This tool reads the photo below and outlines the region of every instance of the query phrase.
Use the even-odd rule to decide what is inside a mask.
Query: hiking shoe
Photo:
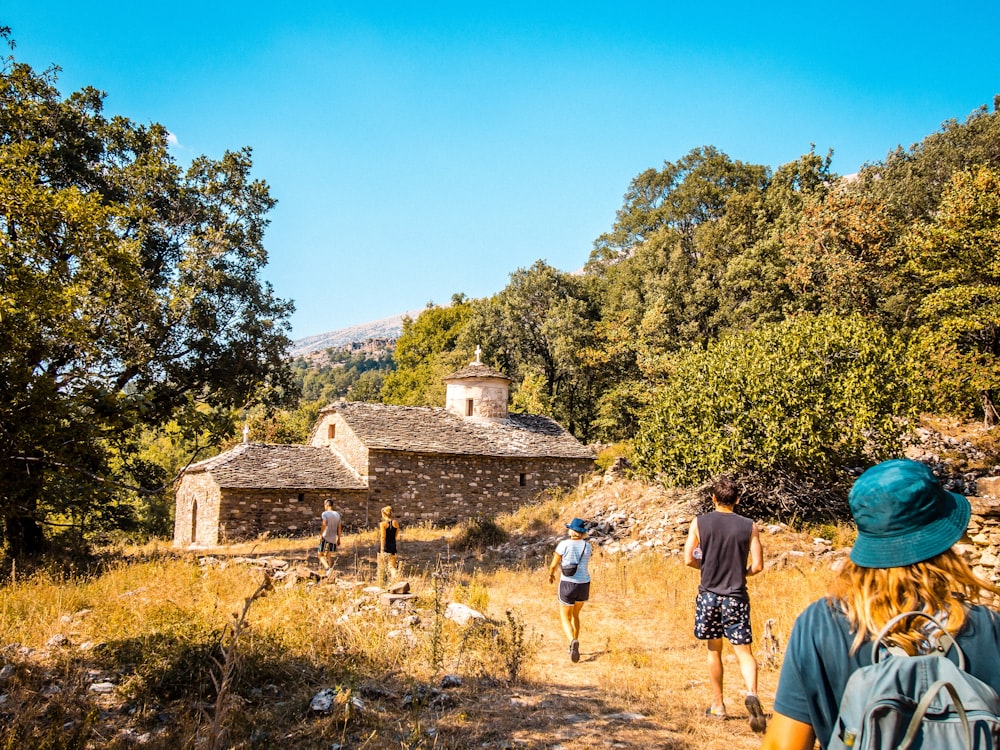
[[[722,720],[726,720],[728,717],[725,710],[719,711],[711,707],[705,708],[704,714],[705,716],[713,719]]]
[[[766,719],[760,702],[757,696],[752,694],[748,694],[745,699],[745,705],[750,715],[750,725],[752,730],[756,733],[762,733],[766,731]]]
[[[580,656],[579,644],[578,640],[573,639],[571,642],[569,648],[570,657],[571,661],[575,663],[579,662]]]

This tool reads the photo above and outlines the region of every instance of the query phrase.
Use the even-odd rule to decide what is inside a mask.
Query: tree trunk
[[[45,545],[44,536],[41,527],[35,518],[30,516],[15,516],[6,518],[4,533],[8,548],[9,557],[16,558],[39,555],[44,551]]]
[[[37,517],[38,497],[42,487],[40,475],[36,472],[21,474],[14,485],[7,484],[5,493],[0,493],[3,503],[3,539],[6,543],[8,557],[19,558],[41,554],[45,548],[45,540],[43,531]]]
[[[984,414],[984,424],[986,428],[991,428],[1000,422],[1000,417],[990,397],[989,391],[983,389],[980,393],[982,399]]]

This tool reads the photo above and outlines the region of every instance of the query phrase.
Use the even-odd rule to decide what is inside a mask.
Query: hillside
[[[337,348],[371,339],[396,339],[402,333],[403,317],[417,318],[421,311],[416,310],[402,313],[390,317],[306,337],[293,341],[288,351],[291,357],[303,356],[331,348]]]

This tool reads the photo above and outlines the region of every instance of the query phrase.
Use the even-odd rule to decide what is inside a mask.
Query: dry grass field
[[[511,547],[526,550],[515,562],[491,548],[469,548],[469,529],[405,528],[400,541],[401,575],[417,597],[397,608],[379,601],[373,532],[348,535],[336,561],[336,579],[270,581],[245,558],[279,558],[316,569],[312,540],[267,540],[194,554],[161,547],[114,551],[102,571],[71,579],[43,571],[19,575],[0,589],[0,748],[370,748],[654,748],[742,750],[760,744],[747,723],[735,656],[726,650],[728,721],[708,720],[702,714],[709,701],[704,647],[691,636],[697,573],[683,566],[673,544],[626,555],[594,551],[592,597],[583,610],[580,663],[571,664],[559,622],[555,587],[547,581],[548,556],[571,516],[585,516],[590,497],[583,491],[496,519]],[[769,618],[780,647],[798,611],[826,590],[830,565],[800,552],[750,581],[755,632],[759,639]],[[783,532],[763,537],[769,560],[792,548],[809,549],[811,535]],[[768,711],[777,681],[780,651],[761,663],[760,695]],[[448,602],[464,602],[487,617],[465,627],[444,616]],[[323,690],[330,706],[321,711],[310,705]],[[631,489],[631,502],[643,503],[642,490]]]

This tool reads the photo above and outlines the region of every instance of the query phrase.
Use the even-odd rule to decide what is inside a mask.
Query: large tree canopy
[[[103,94],[89,87],[63,99],[56,88],[56,70],[40,73],[8,56],[0,68],[0,526],[12,554],[39,549],[45,516],[111,499],[116,482],[135,481],[134,438],[141,429],[175,420],[199,432],[214,424],[221,432],[229,428],[229,410],[260,400],[278,401],[290,395],[291,378],[284,360],[291,303],[278,299],[259,275],[267,260],[262,238],[273,201],[264,182],[252,179],[250,149],[225,153],[221,159],[198,158],[184,170],[168,152],[168,131],[159,124],[143,125],[103,114]]]

